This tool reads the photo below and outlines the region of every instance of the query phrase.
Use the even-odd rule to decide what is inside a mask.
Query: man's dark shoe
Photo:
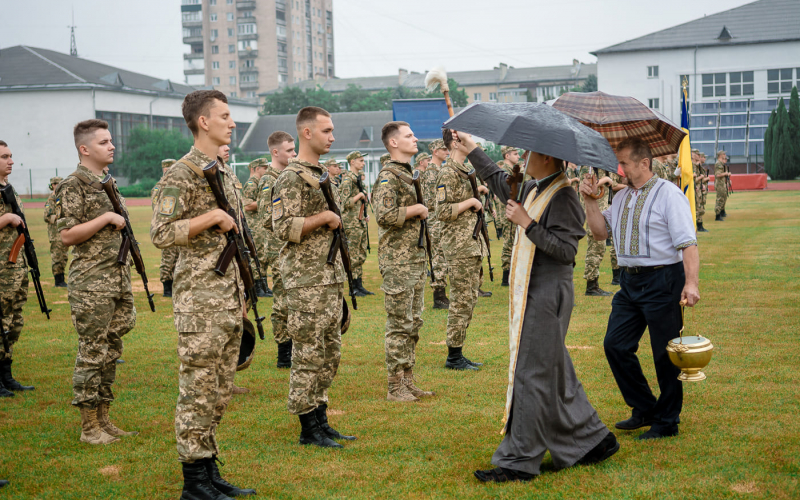
[[[490,297],[492,296],[492,292],[488,291],[484,291],[480,289],[479,290],[479,297]]]
[[[327,404],[322,404],[314,410],[319,426],[326,435],[332,439],[346,440],[350,441],[358,439],[355,436],[343,435],[331,427],[328,422],[327,413]]]
[[[585,295],[588,296],[609,296],[613,294],[611,292],[607,292],[603,290],[599,287],[598,280],[594,279],[595,280],[587,280],[587,285]]]
[[[291,368],[292,350],[292,341],[288,339],[288,341],[278,344],[278,350],[277,361],[276,368]]]
[[[163,292],[162,296],[167,298],[171,298],[173,296],[172,293],[172,288],[173,282],[172,280],[168,280],[163,282]]]
[[[703,223],[697,223],[697,232],[709,232],[708,230],[704,228]]]
[[[436,309],[448,310],[450,304],[448,299],[444,288],[435,288],[434,291],[434,303],[433,308]]]
[[[477,366],[470,364],[467,359],[463,357],[461,346],[457,348],[448,347],[448,355],[445,366],[446,368],[456,370],[479,370]]]
[[[626,420],[618,422],[614,425],[617,429],[626,430],[633,430],[652,425],[653,420],[652,417],[645,417],[633,416]]]
[[[7,390],[1,383],[0,386],[0,397],[13,397],[16,395],[11,391]]]
[[[613,455],[620,449],[620,445],[613,433],[609,432],[598,445],[597,445],[576,463],[582,465],[587,465],[601,462],[609,458]]]
[[[67,287],[67,283],[65,282],[64,275],[65,274],[62,273],[54,275],[55,281],[55,287]]]
[[[503,275],[501,283],[501,286],[509,286],[509,275],[510,271],[508,270],[503,270]]]
[[[11,367],[13,361],[10,359],[5,359],[0,362],[0,380],[5,388],[10,391],[31,391],[35,389],[34,386],[25,386],[21,384],[13,378]]]
[[[317,420],[315,410],[299,416],[301,426],[301,432],[299,442],[303,445],[313,445],[325,448],[344,448],[341,444],[337,443],[327,436],[322,430]]]
[[[204,460],[205,462],[207,473],[214,488],[225,495],[232,497],[255,495],[256,491],[253,489],[245,489],[239,488],[231,484],[222,478],[217,463],[219,460],[216,455],[212,457]]]
[[[182,493],[180,500],[231,500],[231,498],[218,490],[212,485],[207,469],[205,460],[198,460],[192,463],[182,463],[184,482]]]
[[[612,269],[612,273],[613,277],[611,283],[613,285],[620,285],[621,271],[620,267],[616,269]]]
[[[1,488],[9,484],[9,481],[7,480],[0,480],[0,488]]]
[[[679,433],[677,426],[671,429],[654,429],[652,428],[635,438],[635,439],[640,441],[656,439],[660,439],[660,438],[677,436]]]
[[[720,214],[716,214],[715,221],[723,221],[723,219],[721,215]]]
[[[356,279],[356,286],[360,291],[366,295],[375,295],[374,293],[368,290],[363,287],[363,277],[360,277]]]
[[[481,482],[496,482],[500,483],[505,482],[526,482],[531,480],[537,475],[500,467],[489,470],[479,470],[474,472],[474,476]]]

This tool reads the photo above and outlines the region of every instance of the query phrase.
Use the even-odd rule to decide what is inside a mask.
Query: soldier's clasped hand
[[[107,212],[106,215],[108,219],[108,224],[114,226],[114,230],[120,230],[126,226],[125,219],[121,216],[113,212]]]
[[[223,234],[233,229],[237,233],[239,232],[235,220],[231,216],[221,209],[216,209],[212,212],[214,212],[216,220],[217,229],[214,230],[218,233]]]
[[[15,228],[22,224],[24,228],[24,223],[22,218],[15,214],[11,213],[8,213],[0,217],[0,227],[5,227],[9,225]]]

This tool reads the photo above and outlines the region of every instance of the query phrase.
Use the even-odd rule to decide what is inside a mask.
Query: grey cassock
[[[579,240],[586,235],[583,226],[585,215],[573,188],[563,188],[554,195],[537,224],[533,224],[525,234],[536,245],[519,347],[512,405],[504,439],[492,457],[493,465],[538,475],[545,452],[549,451],[556,468],[570,467],[601,442],[609,432],[591,405],[575,372],[565,341],[574,302],[573,269]],[[479,176],[505,205],[511,190],[506,182],[507,175],[478,147],[468,158]],[[527,181],[522,190],[522,201],[536,185],[535,181]],[[539,194],[545,189],[548,183],[539,185]]]

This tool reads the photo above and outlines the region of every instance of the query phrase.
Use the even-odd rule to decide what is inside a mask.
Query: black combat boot
[[[292,359],[292,341],[288,339],[288,341],[278,344],[277,368],[290,368]]]
[[[436,309],[448,310],[450,304],[448,299],[444,288],[435,288],[434,291],[434,303],[433,308]]]
[[[610,237],[606,239],[605,245],[606,247],[610,247],[613,246],[613,243],[611,238]]]
[[[258,298],[264,298],[268,297],[267,292],[268,287],[265,280],[257,279],[255,282],[256,294]]]
[[[343,435],[331,427],[328,422],[327,413],[327,404],[322,404],[314,410],[315,415],[320,428],[329,438],[340,440],[355,440],[358,439],[354,436]]]
[[[505,287],[509,286],[509,278],[510,270],[503,270],[503,276],[501,284],[501,286],[505,286]]]
[[[167,298],[171,298],[172,296],[172,290],[173,280],[163,281],[163,292],[162,296]]]
[[[611,284],[614,285],[620,285],[621,270],[622,269],[618,268],[616,269],[612,269],[613,278],[612,279]]]
[[[715,221],[722,221],[724,220],[721,215],[722,214],[716,214]]]
[[[478,367],[473,365],[465,358],[463,356],[461,347],[456,348],[448,347],[448,355],[445,366],[446,368],[456,370],[473,370],[477,371]]]
[[[180,500],[231,500],[230,497],[217,490],[212,484],[206,466],[205,460],[198,460],[193,463],[182,463],[183,474],[184,478],[184,484]]]
[[[204,460],[207,474],[213,487],[221,493],[230,497],[234,497],[256,495],[256,491],[253,489],[241,489],[231,484],[222,478],[217,463],[219,460],[216,455]]]
[[[356,281],[357,281],[357,285],[356,285],[359,290],[366,295],[375,295],[374,293],[364,288],[363,283],[363,277],[359,277]]]
[[[274,295],[273,291],[269,288],[266,278],[263,278],[262,283],[263,288],[265,293],[265,297],[273,297]]]
[[[337,443],[328,437],[322,430],[317,420],[315,410],[299,416],[301,426],[301,432],[299,441],[301,445],[306,445],[310,444],[326,448],[344,448],[341,444]]]
[[[5,359],[0,362],[0,380],[5,388],[10,391],[31,391],[35,389],[33,386],[24,386],[14,379],[11,371],[12,359]]]
[[[492,292],[488,291],[484,291],[480,289],[479,290],[479,297],[492,297]]]
[[[723,209],[720,215],[721,215],[723,219],[727,217],[727,214],[725,209]]]
[[[613,294],[611,292],[607,292],[603,290],[599,287],[598,280],[594,279],[595,280],[587,280],[587,285],[585,295],[588,296],[609,296]]]
[[[363,291],[361,289],[358,285],[358,279],[354,279],[351,288],[352,295],[356,296],[357,297],[364,297],[368,295]]]
[[[710,232],[706,229],[705,229],[702,222],[698,223],[697,224],[697,232]]]
[[[62,273],[54,275],[55,281],[55,287],[67,287],[67,284],[64,279],[64,275],[65,274]]]

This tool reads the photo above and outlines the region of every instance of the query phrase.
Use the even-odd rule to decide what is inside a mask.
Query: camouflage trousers
[[[93,407],[103,401],[109,402],[114,400],[112,389],[116,374],[116,362],[123,354],[123,344],[122,337],[134,328],[136,320],[136,312],[132,292],[105,293],[85,291],[71,290],[69,294],[72,322],[78,334],[78,349],[73,376],[73,405]]]
[[[423,271],[413,285],[403,291],[394,294],[386,293],[384,302],[387,315],[385,331],[385,351],[388,376],[391,377],[415,366],[415,349],[419,339],[419,333],[423,325],[422,313],[424,306],[424,296],[425,272]],[[394,271],[390,268],[383,270],[382,274],[390,273]]]
[[[0,342],[0,359],[12,359],[15,343],[19,340],[24,323],[23,308],[27,300],[29,280],[27,267],[4,269],[0,274],[0,306],[2,310],[2,329],[8,332],[7,339],[9,346],[8,353]]]
[[[63,245],[59,239],[50,241],[51,265],[51,268],[53,275],[64,274],[65,272],[68,260],[68,248]]]
[[[311,287],[295,288],[286,290],[288,314],[288,331],[292,342],[292,363],[290,375],[290,384],[287,408],[291,414],[300,415],[305,414],[328,402],[328,391],[337,372],[341,356],[341,323],[342,315],[343,283]]]
[[[504,242],[501,255],[501,266],[504,271],[510,270],[511,258],[516,232],[517,225],[509,221],[508,220],[503,230]]]
[[[442,289],[447,286],[447,262],[443,251],[441,247],[441,225],[438,221],[434,221],[428,226],[431,240],[432,257],[433,265],[433,272],[431,278],[431,287],[435,290],[440,288]]]
[[[463,347],[466,335],[478,297],[478,292],[482,262],[482,257],[469,257],[449,261],[448,266],[450,273],[450,304],[447,322],[446,333],[447,347]]]
[[[728,193],[727,186],[723,183],[715,183],[716,200],[715,209],[715,214],[718,215],[725,210],[726,202],[728,197]]]
[[[597,280],[599,277],[599,269],[605,255],[606,247],[606,240],[598,241],[594,239],[591,230],[587,228],[587,243],[588,243],[585,260],[585,266],[584,279],[588,281]],[[612,269],[619,269],[615,248],[612,243],[610,250],[610,254]],[[611,238],[610,233],[608,238]]]
[[[286,305],[286,293],[283,285],[278,262],[278,254],[268,254],[264,266],[272,269],[272,286],[273,296],[272,311],[270,317],[274,339],[276,343],[280,344],[291,340],[288,333],[287,321],[288,313]]]
[[[696,224],[703,224],[703,216],[705,213],[705,208],[703,204],[703,196],[700,189],[695,189],[695,198],[696,220]]]
[[[179,461],[189,463],[219,454],[216,438],[216,429],[221,421],[231,397],[243,329],[242,312],[239,308],[204,314],[175,314],[175,323],[179,328],[177,352],[180,361],[179,372],[179,392],[175,415],[175,431]]]
[[[174,270],[177,262],[179,252],[179,247],[171,246],[161,251],[160,274],[160,282],[173,281]]]
[[[351,227],[345,227],[345,233],[350,253],[352,274],[354,279],[359,279],[362,275],[362,266],[366,260],[367,252],[367,242],[366,229],[359,221],[355,221]]]

